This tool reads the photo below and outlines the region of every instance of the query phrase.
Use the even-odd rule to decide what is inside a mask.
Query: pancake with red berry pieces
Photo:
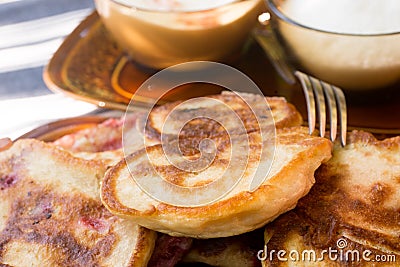
[[[146,266],[152,253],[156,237],[155,233],[138,225],[131,221],[122,219],[109,212],[101,203],[99,191],[101,180],[108,166],[103,160],[85,160],[74,156],[68,152],[53,145],[32,139],[24,139],[15,142],[11,147],[0,153],[0,263],[11,266]]]

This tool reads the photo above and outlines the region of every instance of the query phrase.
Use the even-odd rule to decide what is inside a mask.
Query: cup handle
[[[269,21],[264,21],[264,24],[260,21],[259,25],[252,31],[253,36],[260,46],[261,46],[267,57],[272,64],[274,68],[283,79],[288,83],[292,85],[296,83],[296,80],[294,74],[294,69],[291,67],[286,58],[285,53],[282,48],[272,30]]]

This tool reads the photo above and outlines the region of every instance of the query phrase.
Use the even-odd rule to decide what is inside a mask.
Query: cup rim
[[[400,31],[391,32],[385,33],[374,33],[370,34],[366,33],[354,33],[338,32],[326,30],[319,29],[308,26],[298,22],[285,15],[283,12],[282,13],[276,4],[275,5],[276,0],[265,0],[267,7],[272,14],[277,16],[277,17],[285,22],[298,27],[318,32],[323,33],[338,35],[344,36],[365,37],[370,37],[389,36],[393,35],[400,34]]]
[[[234,0],[231,1],[233,2],[226,3],[222,3],[219,5],[208,8],[196,10],[166,10],[168,9],[162,10],[163,9],[157,10],[134,6],[134,4],[126,4],[118,0],[104,0],[107,1],[112,2],[117,5],[127,8],[134,8],[139,11],[162,13],[186,14],[215,10],[224,6],[233,4],[240,1]]]

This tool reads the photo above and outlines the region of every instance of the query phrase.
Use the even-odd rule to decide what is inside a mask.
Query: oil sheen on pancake
[[[316,172],[316,183],[308,195],[301,199],[295,209],[281,216],[272,223],[266,227],[265,236],[268,251],[286,250],[287,261],[278,260],[276,254],[271,257],[267,254],[264,266],[306,266],[398,266],[400,262],[400,247],[399,243],[400,231],[400,198],[399,194],[400,180],[400,137],[396,137],[378,141],[370,133],[355,131],[348,135],[349,144],[344,148],[336,143],[332,159],[322,165]],[[302,260],[302,251],[313,251],[316,253],[308,260]],[[288,253],[292,250],[299,252],[299,259],[294,253],[292,261]],[[329,249],[337,251],[329,257],[329,253]]]

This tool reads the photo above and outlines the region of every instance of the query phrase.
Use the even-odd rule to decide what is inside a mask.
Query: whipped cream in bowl
[[[339,86],[346,90],[361,90],[378,89],[392,85],[400,81],[400,29],[400,0],[386,0],[382,1],[370,0],[317,0],[265,0],[272,16],[271,22],[274,29],[294,64],[298,68],[332,84]]]

